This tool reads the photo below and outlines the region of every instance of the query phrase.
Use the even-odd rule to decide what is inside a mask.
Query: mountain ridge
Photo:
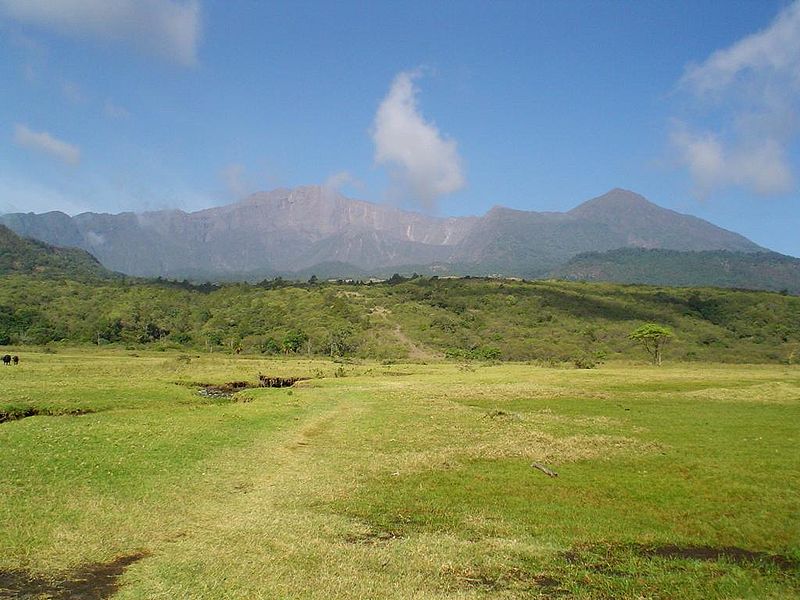
[[[308,272],[318,264],[347,264],[357,272],[374,273],[416,264],[440,274],[501,274],[528,277],[541,277],[581,253],[607,251],[623,247],[658,248],[673,250],[723,250],[757,252],[765,250],[748,239],[698,218],[662,208],[635,193],[618,188],[583,203],[566,212],[537,212],[494,206],[482,216],[437,217],[344,196],[327,187],[319,185],[259,192],[232,204],[190,212],[175,210],[112,214],[84,212],[73,217],[57,211],[42,214],[14,213],[0,216],[0,221],[21,235],[55,245],[80,247],[96,256],[105,267],[130,275],[222,279],[239,274]]]

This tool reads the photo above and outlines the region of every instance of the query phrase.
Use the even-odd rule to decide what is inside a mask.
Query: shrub
[[[597,364],[596,360],[592,357],[588,355],[584,355],[574,358],[573,363],[576,369],[591,369],[596,368]]]

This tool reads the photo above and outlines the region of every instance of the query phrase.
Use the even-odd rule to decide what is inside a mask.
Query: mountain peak
[[[649,201],[644,197],[632,191],[620,188],[614,188],[605,194],[587,201],[569,211],[569,214],[581,217],[592,217],[597,216],[608,211],[652,209],[659,209],[661,208]]]
[[[659,248],[681,250],[709,250],[724,249],[748,252],[764,250],[742,236],[715,226],[701,219],[664,208],[629,190],[615,188],[603,195],[587,201],[568,212],[570,216],[605,224],[613,231],[622,234],[626,237],[626,246],[645,248]]]

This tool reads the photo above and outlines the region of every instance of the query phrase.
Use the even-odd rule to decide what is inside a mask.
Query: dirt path
[[[441,357],[441,355],[431,350],[417,344],[405,334],[399,323],[394,323],[394,327],[391,332],[399,342],[408,349],[408,357],[413,360],[423,362],[430,360],[434,360]],[[376,306],[371,311],[372,314],[378,317],[388,324],[392,324],[390,317],[392,311],[382,306]]]
[[[409,349],[409,356],[412,360],[425,361],[438,358],[437,354],[418,345],[403,332],[400,325],[396,324],[393,333],[398,340]]]

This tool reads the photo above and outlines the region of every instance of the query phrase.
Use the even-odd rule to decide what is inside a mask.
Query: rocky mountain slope
[[[239,203],[190,213],[180,211],[110,214],[84,213],[71,217],[60,212],[0,215],[0,221],[19,234],[61,246],[77,246],[95,255],[105,267],[131,275],[202,279],[253,279],[311,271],[318,265],[330,276],[351,272],[384,274],[393,270],[437,274],[499,274],[535,277],[544,275],[580,253],[630,247],[681,250],[725,250],[749,252],[764,250],[745,238],[699,219],[659,207],[633,192],[617,189],[587,202],[566,213],[518,211],[497,206],[481,217],[439,218],[364,201],[348,199],[321,185],[256,194]]]

